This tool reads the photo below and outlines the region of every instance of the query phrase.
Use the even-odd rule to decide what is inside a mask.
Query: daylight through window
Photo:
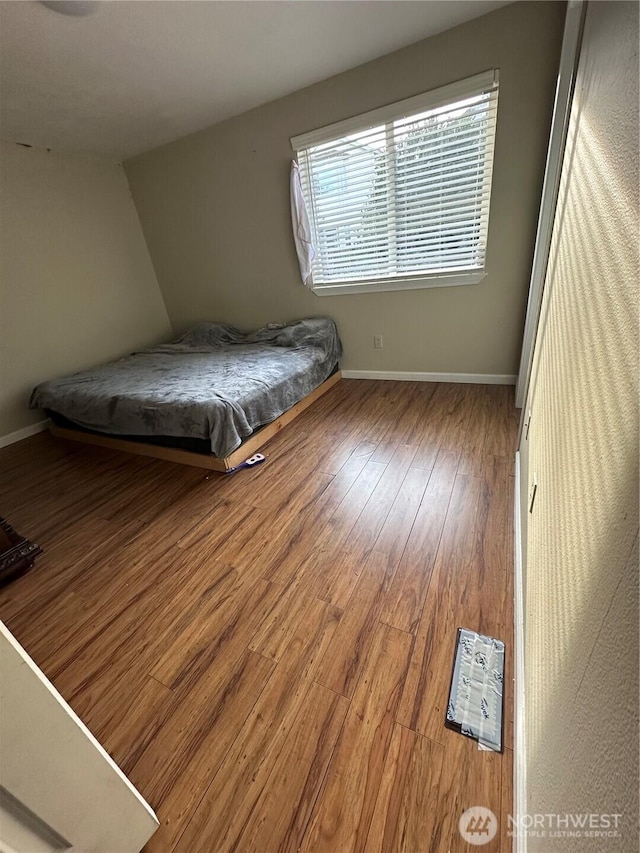
[[[484,276],[498,95],[498,71],[492,71],[293,139],[297,155],[302,185],[310,221],[315,254],[312,269],[313,290],[333,293],[478,282]]]

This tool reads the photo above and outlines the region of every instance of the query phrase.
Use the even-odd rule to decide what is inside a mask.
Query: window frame
[[[344,137],[450,104],[479,95],[499,90],[499,69],[492,69],[481,73],[403,100],[291,138],[290,142],[299,164],[303,169],[307,150],[315,146],[338,140]],[[456,286],[479,284],[486,276],[486,243],[483,267],[437,270],[411,275],[315,283],[312,279],[311,289],[316,295],[323,296]],[[488,220],[491,198],[493,165],[495,158],[495,130],[490,144],[491,166],[491,175],[489,187],[489,205],[485,214]],[[314,210],[309,210],[310,221],[314,216]],[[486,232],[488,244],[488,221]]]

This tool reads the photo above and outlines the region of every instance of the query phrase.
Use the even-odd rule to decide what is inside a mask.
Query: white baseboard
[[[342,369],[342,378],[357,379],[386,380],[405,381],[486,384],[515,385],[517,379],[516,375],[498,374],[433,373],[429,372],[370,371],[366,370],[346,370]]]
[[[25,439],[47,429],[50,422],[48,418],[37,423],[0,437],[0,449]]]
[[[514,495],[514,606],[515,628],[514,671],[515,680],[514,689],[515,706],[514,727],[514,818],[520,821],[527,813],[526,780],[525,704],[524,659],[524,586],[522,548],[522,535],[520,497],[520,453],[516,452]],[[514,853],[526,853],[527,847],[526,833],[520,832],[514,838]]]

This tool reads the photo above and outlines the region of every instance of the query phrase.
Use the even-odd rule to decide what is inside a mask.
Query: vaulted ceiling
[[[58,150],[89,151],[123,159],[170,141],[489,12],[507,3],[490,0],[460,0],[453,2],[386,0],[315,0],[220,2],[212,0],[136,0],[84,2],[71,11],[90,11],[88,15],[64,15],[39,2],[4,2],[0,3],[0,131],[5,139]]]

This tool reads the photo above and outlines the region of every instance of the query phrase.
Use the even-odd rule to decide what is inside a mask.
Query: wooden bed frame
[[[49,430],[56,437],[130,453],[193,466],[224,473],[237,466],[255,453],[268,441],[337,383],[342,378],[339,369],[323,383],[275,420],[261,428],[254,434],[245,440],[242,445],[225,458],[179,449],[122,439],[118,437],[78,431],[50,424]]]

